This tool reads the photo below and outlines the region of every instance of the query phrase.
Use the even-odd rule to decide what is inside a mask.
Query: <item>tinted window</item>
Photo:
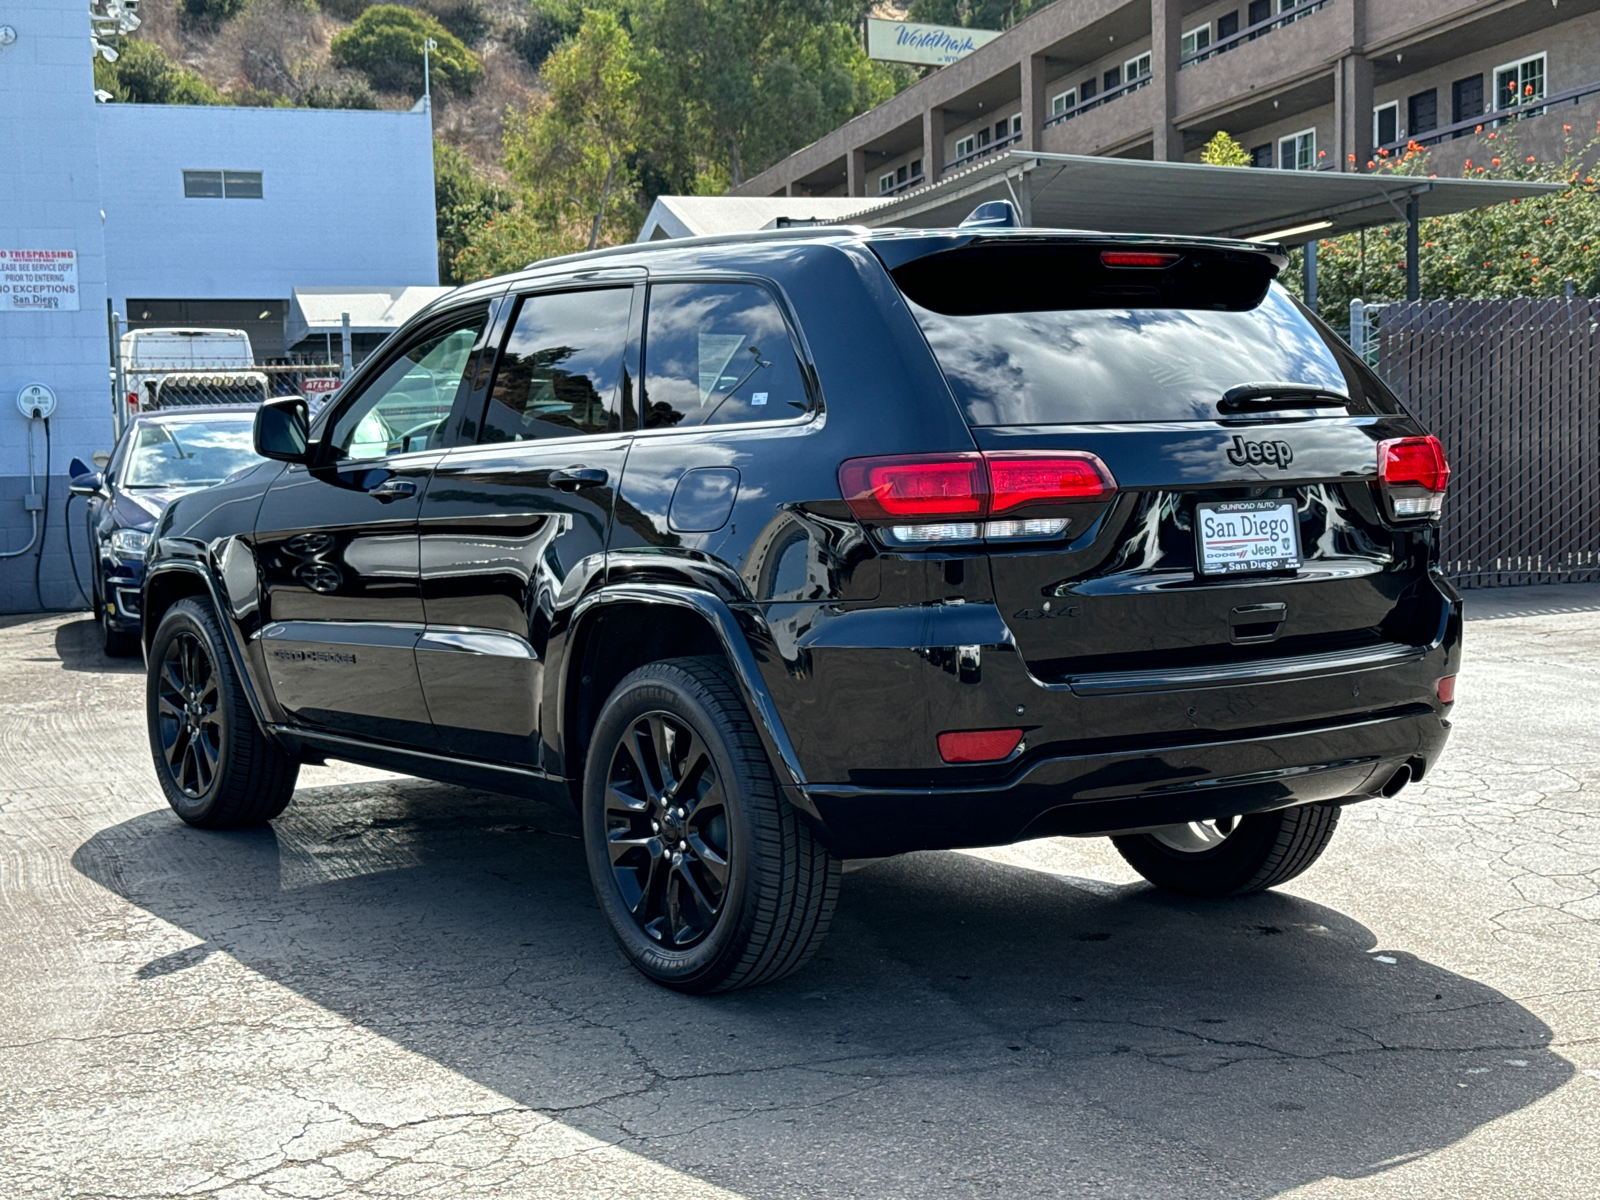
[[[643,423],[644,428],[679,428],[784,419],[807,410],[809,404],[803,377],[783,313],[770,293],[755,284],[709,283],[659,284],[651,288],[645,339]]]
[[[970,425],[1167,421],[1218,418],[1217,403],[1229,389],[1247,382],[1284,381],[1316,385],[1349,395],[1352,389],[1330,345],[1282,289],[1275,284],[1256,308],[1235,312],[1172,308],[1110,308],[952,316],[910,304]],[[1356,382],[1358,402],[1364,389]]]
[[[622,368],[632,297],[630,287],[601,290],[545,294],[522,298],[506,342],[490,396],[481,441],[488,442],[535,440],[604,432],[620,428],[613,401]]]
[[[427,449],[436,442],[461,388],[471,354],[487,316],[483,310],[471,310],[421,335],[381,370],[337,418],[329,440],[341,457],[359,459]]]

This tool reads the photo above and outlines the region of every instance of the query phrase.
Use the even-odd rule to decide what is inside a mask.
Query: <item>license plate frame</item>
[[[1208,578],[1298,571],[1302,564],[1298,524],[1298,504],[1291,498],[1196,502],[1194,513],[1197,575]]]

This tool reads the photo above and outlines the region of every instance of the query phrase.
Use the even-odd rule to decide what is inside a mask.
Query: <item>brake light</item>
[[[1050,457],[1010,453],[992,453],[984,456],[991,480],[990,512],[998,513],[1026,504],[1055,501],[1087,501],[1100,499],[1115,489],[1108,470],[1098,458],[1090,455]]]
[[[847,460],[839,469],[840,490],[857,518],[877,527],[892,540],[905,544],[1054,537],[1067,530],[1071,517],[1044,513],[1004,520],[982,519],[1020,509],[1104,501],[1118,489],[1113,477],[1099,457],[1086,453],[968,452],[944,455],[911,455]]]
[[[976,516],[983,511],[987,490],[981,456],[974,453],[946,456],[909,456],[850,460],[840,466],[840,489],[858,515],[871,518]]]
[[[127,404],[133,408],[137,408],[139,403],[139,396],[137,392],[129,392],[126,396]]]
[[[1378,480],[1390,504],[1391,514],[1398,518],[1439,517],[1451,472],[1441,444],[1436,437],[1428,436],[1383,440],[1377,447]]]
[[[1455,701],[1456,681],[1457,677],[1452,675],[1438,680],[1437,685],[1437,696],[1442,704],[1451,704]]]
[[[1177,262],[1182,255],[1175,253],[1170,253],[1139,251],[1103,251],[1100,256],[1102,264],[1107,267],[1118,268],[1164,268]]]
[[[944,762],[953,764],[997,761],[1008,757],[1020,744],[1023,734],[1022,729],[1000,729],[996,730],[954,731],[939,733],[937,740],[940,756]]]

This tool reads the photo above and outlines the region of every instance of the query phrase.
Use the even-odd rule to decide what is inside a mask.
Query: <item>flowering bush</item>
[[[1425,299],[1460,299],[1523,296],[1560,296],[1571,278],[1579,295],[1600,295],[1600,191],[1584,167],[1600,149],[1600,125],[1589,142],[1579,143],[1567,125],[1562,160],[1543,163],[1517,153],[1513,131],[1504,128],[1483,134],[1485,165],[1468,158],[1463,173],[1468,178],[1532,180],[1565,184],[1561,191],[1447,216],[1422,219],[1419,227],[1421,296]],[[1318,305],[1321,316],[1340,327],[1348,320],[1348,302],[1359,297],[1371,302],[1402,300],[1406,297],[1406,225],[1394,224],[1318,242]],[[1428,151],[1413,141],[1403,154],[1391,155],[1375,164],[1374,173],[1429,176]],[[1283,282],[1298,295],[1301,289],[1300,251],[1295,251]]]

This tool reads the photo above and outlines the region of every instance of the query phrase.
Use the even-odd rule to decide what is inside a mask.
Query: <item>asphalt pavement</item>
[[[614,951],[593,901],[570,806],[469,791],[341,765],[304,769],[294,805],[270,828],[227,834],[189,830],[164,805],[145,744],[142,667],[101,657],[93,624],[79,616],[0,618],[0,1197],[895,1197],[1583,1197],[1600,1193],[1600,587],[1473,594],[1453,740],[1437,772],[1395,799],[1350,807],[1323,861],[1279,892],[1220,903],[1167,898],[1141,883],[1103,840],[1050,839],[992,852],[916,854],[850,869],[830,941],[804,972],[769,988],[715,998],[686,998],[647,985]]]

